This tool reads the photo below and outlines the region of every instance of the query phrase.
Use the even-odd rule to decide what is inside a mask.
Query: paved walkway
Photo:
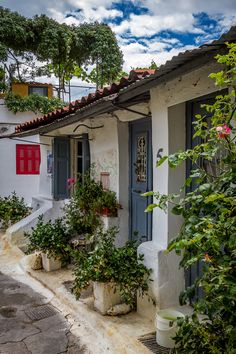
[[[73,354],[79,354],[86,353],[85,349],[79,346],[78,339],[71,334],[70,329],[70,325],[66,318],[43,296],[24,284],[6,275],[0,273],[0,354],[60,354],[64,353]]]
[[[0,354],[60,354],[64,353],[79,354],[150,354],[149,350],[139,341],[138,337],[145,335],[154,331],[154,327],[152,321],[146,319],[133,312],[123,316],[103,316],[93,310],[93,297],[78,300],[64,287],[64,282],[72,280],[73,275],[70,269],[62,269],[54,272],[34,271],[29,267],[29,257],[24,255],[17,247],[8,243],[4,238],[0,236]],[[50,307],[45,309],[45,304]]]

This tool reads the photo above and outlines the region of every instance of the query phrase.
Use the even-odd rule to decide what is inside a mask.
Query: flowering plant
[[[193,182],[196,187],[182,197],[181,194],[163,195],[158,192],[149,192],[145,195],[153,195],[157,201],[148,207],[146,211],[152,211],[156,206],[166,211],[169,205],[173,205],[172,212],[183,217],[184,221],[178,236],[169,244],[168,251],[175,250],[177,254],[182,255],[181,266],[187,269],[202,261],[202,272],[193,285],[181,294],[180,298],[181,304],[193,300],[194,311],[193,315],[180,321],[180,326],[175,339],[179,349],[174,352],[184,351],[189,354],[201,353],[206,354],[232,354],[236,352],[236,211],[236,131],[235,127],[236,113],[236,44],[228,44],[229,52],[224,55],[217,55],[218,62],[224,64],[223,71],[209,75],[215,80],[217,87],[228,88],[228,92],[224,95],[217,95],[214,105],[205,105],[206,114],[196,116],[194,137],[198,137],[199,143],[192,149],[163,157],[157,164],[161,165],[166,159],[172,169],[178,166],[184,161],[191,161],[191,165],[195,166],[181,191],[183,193]],[[202,299],[196,299],[195,294],[199,288],[204,295]],[[199,322],[198,313],[204,314],[205,318]],[[210,125],[207,121],[210,112],[211,118]]]
[[[76,182],[77,181],[73,178],[68,178],[67,181],[69,191],[70,190]]]

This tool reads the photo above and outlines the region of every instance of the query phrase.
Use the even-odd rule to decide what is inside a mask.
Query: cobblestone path
[[[60,354],[64,353],[73,354],[79,354],[86,353],[86,349],[79,346],[79,341],[70,331],[70,325],[66,318],[54,307],[50,303],[46,303],[46,299],[26,285],[17,281],[10,277],[0,273],[0,354]]]

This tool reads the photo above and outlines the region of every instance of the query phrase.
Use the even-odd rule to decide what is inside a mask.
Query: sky
[[[43,13],[53,18],[61,23],[64,22],[68,24],[79,24],[83,22],[95,21],[104,22],[110,25],[116,36],[124,56],[124,70],[127,72],[136,67],[148,67],[153,59],[158,66],[164,63],[180,52],[197,47],[202,44],[213,40],[219,38],[222,33],[227,31],[232,25],[236,25],[236,0],[49,0],[0,0],[0,5],[19,12],[28,17]]]

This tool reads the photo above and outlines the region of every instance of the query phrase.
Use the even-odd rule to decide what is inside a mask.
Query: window
[[[84,171],[83,168],[83,143],[82,141],[78,141],[77,144],[77,154],[76,159],[77,164],[76,179],[77,181],[80,178]]]
[[[48,97],[48,87],[46,86],[29,86],[28,88],[28,92],[29,96],[31,94],[37,94],[41,96],[45,96]]]
[[[40,172],[40,146],[31,144],[32,145],[26,144],[16,144],[16,174],[39,174]]]

